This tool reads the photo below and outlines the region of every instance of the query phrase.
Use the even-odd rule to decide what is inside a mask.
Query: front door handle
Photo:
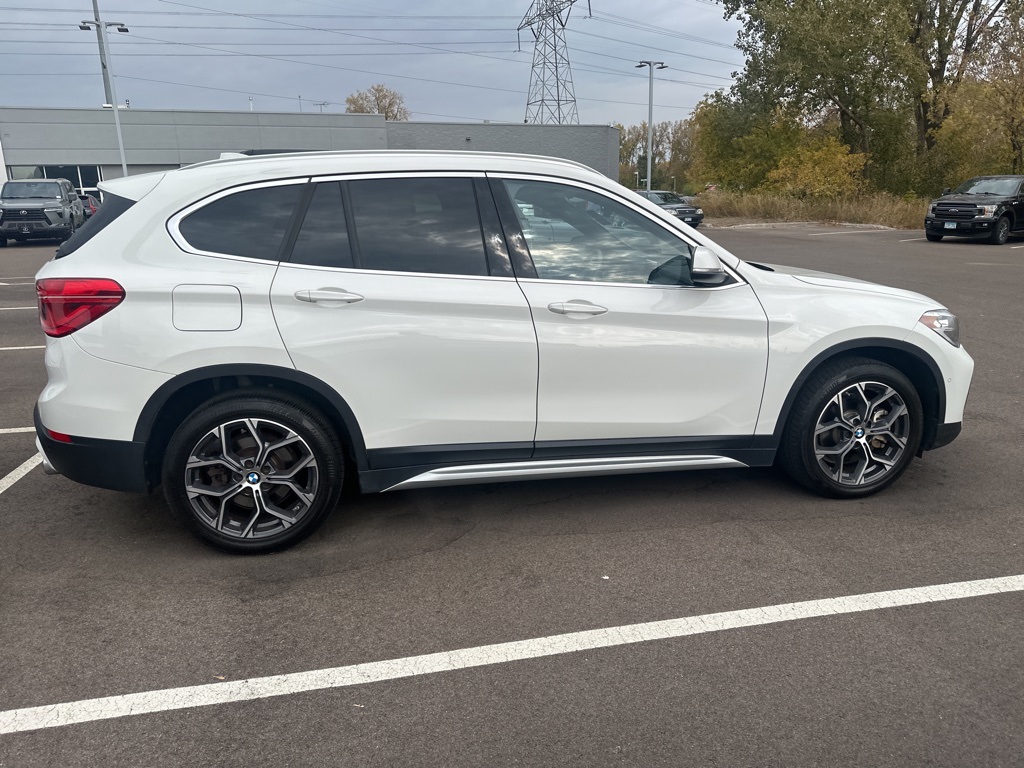
[[[582,300],[575,300],[567,302],[559,302],[548,304],[549,311],[558,314],[575,314],[598,315],[604,314],[608,312],[607,308]]]
[[[323,289],[316,289],[296,291],[294,295],[297,300],[312,303],[322,303],[329,304],[333,303],[344,304],[350,304],[362,301],[364,297],[358,294],[335,288],[325,288]]]

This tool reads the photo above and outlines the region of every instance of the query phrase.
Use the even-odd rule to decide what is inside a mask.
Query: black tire
[[[1011,228],[1011,222],[1009,216],[1002,216],[996,223],[987,241],[989,244],[998,245],[1002,245],[1006,243],[1009,237]]]
[[[0,237],[0,248],[7,247],[8,243],[8,239],[5,237]]]
[[[164,457],[162,477],[165,498],[176,515],[198,536],[216,547],[236,553],[265,553],[290,547],[314,532],[338,504],[344,480],[344,453],[335,430],[317,410],[298,397],[244,390],[211,400],[192,413],[173,434]],[[267,453],[260,467],[252,464],[265,449]]]
[[[926,231],[926,239],[931,242],[938,242],[942,241],[943,235],[934,234]]]
[[[896,368],[871,359],[848,357],[831,361],[811,376],[800,392],[784,429],[778,462],[794,480],[821,495],[838,498],[854,498],[868,496],[890,486],[908,467],[920,445],[924,419],[920,397],[910,380]]]
[[[76,229],[73,219],[70,225],[67,230],[63,233],[59,239],[61,243],[68,241],[74,234]]]

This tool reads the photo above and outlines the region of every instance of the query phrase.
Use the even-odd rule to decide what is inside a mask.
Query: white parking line
[[[0,347],[0,351],[15,351],[20,350],[41,349],[45,349],[44,344],[39,346],[28,346],[6,347]]]
[[[0,735],[107,719],[273,697],[319,690],[347,687],[409,677],[632,644],[747,627],[1003,593],[1024,591],[1024,575],[996,578],[800,602],[594,630],[327,669],[114,696],[5,711],[0,711]]]
[[[1024,248],[1024,245],[1020,245],[1016,246],[1011,246],[1011,249],[1015,249]]]
[[[0,479],[0,495],[7,490],[30,471],[41,463],[42,457],[37,453],[18,467]]]
[[[35,432],[35,427],[25,427],[23,428],[6,428],[0,429],[0,434],[7,434],[24,433]]]
[[[39,308],[36,306],[29,306],[27,307],[0,307],[0,311],[26,310],[36,310]]]
[[[905,242],[909,242],[926,240],[926,238],[922,237],[918,238],[914,238],[902,240],[898,241],[902,243]]]
[[[826,235],[849,234],[880,233],[890,233],[893,231],[889,229],[866,229],[864,230],[848,230],[831,232],[815,233],[811,233],[807,236],[822,236]]]
[[[19,286],[34,285],[34,282],[4,282],[0,281],[0,286]]]

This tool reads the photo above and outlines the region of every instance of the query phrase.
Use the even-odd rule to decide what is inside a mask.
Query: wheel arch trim
[[[924,393],[920,393],[926,417],[920,450],[929,450],[934,442],[938,425],[942,420],[946,411],[946,390],[943,374],[934,359],[922,348],[906,341],[881,337],[872,337],[849,340],[835,344],[820,352],[806,364],[790,388],[781,408],[772,435],[755,435],[755,447],[767,443],[772,447],[779,447],[782,435],[797,397],[804,386],[817,369],[834,357],[861,353],[870,358],[872,350],[883,349],[899,354],[908,355],[926,367],[931,376],[931,382],[934,386],[937,399],[932,413],[928,403],[924,402]],[[902,371],[909,378],[914,378],[906,371]],[[894,365],[890,361],[879,360],[884,363]]]
[[[173,397],[189,386],[220,379],[247,378],[279,381],[306,389],[328,404],[335,412],[323,414],[331,420],[336,416],[346,433],[338,436],[349,450],[358,470],[367,470],[367,456],[364,439],[356,417],[350,406],[340,394],[320,379],[300,371],[266,364],[222,364],[199,368],[178,375],[163,384],[152,394],[140,413],[136,424],[133,441],[148,443],[162,412]],[[303,395],[292,390],[291,394]]]

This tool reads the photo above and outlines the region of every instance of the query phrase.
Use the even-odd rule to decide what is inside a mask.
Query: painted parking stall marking
[[[0,495],[6,491],[35,467],[41,464],[43,458],[37,453],[18,467],[0,479]]]
[[[4,347],[0,347],[0,351],[11,351],[26,350],[41,349],[45,349],[45,345],[40,345],[36,346],[26,346]]]
[[[26,307],[0,307],[0,311],[30,310],[36,310],[39,308],[36,306],[28,306]]]
[[[6,434],[10,434],[25,433],[35,432],[35,427],[22,427],[20,428],[6,428],[0,429],[0,435]]]
[[[1024,575],[1002,577],[799,602],[592,630],[354,665],[220,683],[166,689],[4,711],[0,712],[0,734],[46,729],[94,721],[261,699],[305,692],[346,687],[584,651],[792,621],[1024,591]]]

